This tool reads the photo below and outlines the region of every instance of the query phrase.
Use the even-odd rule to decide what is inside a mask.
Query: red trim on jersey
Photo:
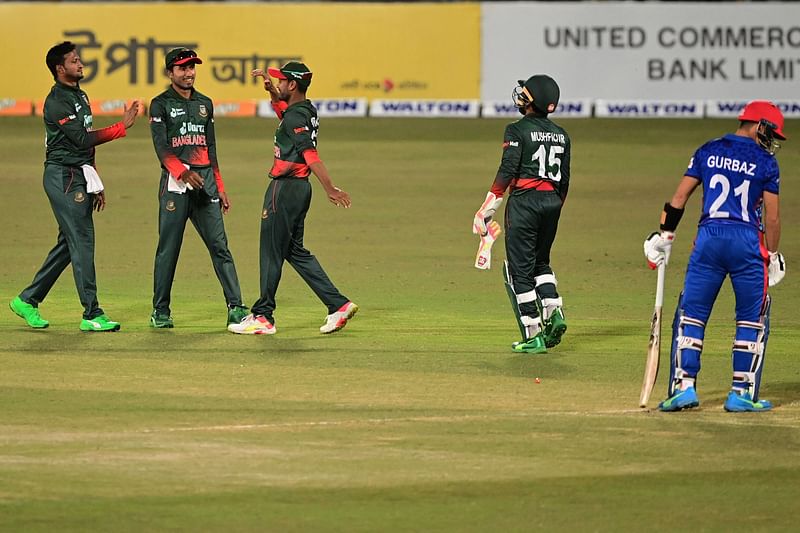
[[[214,175],[217,187],[218,193],[224,193],[225,191],[223,179],[222,180],[221,174],[218,168],[214,167],[213,170]]]
[[[186,169],[184,165],[178,157],[171,153],[164,156],[162,163],[169,173],[177,180]]]
[[[551,181],[546,180],[539,178],[517,178],[512,181],[511,186],[512,190],[523,189],[534,189],[540,191],[554,191],[555,187]]]
[[[125,137],[127,133],[124,125],[121,121],[108,127],[93,131],[96,134],[99,141],[97,144],[101,144],[118,138]]]
[[[307,165],[311,165],[315,163],[321,162],[321,160],[316,149],[307,149],[302,154]]]
[[[769,285],[769,264],[770,260],[769,253],[768,249],[766,245],[766,237],[764,233],[761,233],[759,245],[760,251],[761,256],[764,261],[763,278],[763,282],[762,303],[766,297]]]
[[[277,159],[275,159],[269,175],[274,178],[285,177],[307,178],[310,173],[310,167],[305,163],[296,163]]]
[[[285,111],[288,107],[288,103],[283,101],[277,102],[271,102],[272,107],[276,114],[279,119],[282,119]]]

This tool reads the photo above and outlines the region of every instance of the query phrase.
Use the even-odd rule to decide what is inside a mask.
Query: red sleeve
[[[271,104],[278,118],[282,120],[284,111],[288,108],[288,103],[283,101],[273,102]]]
[[[498,175],[493,182],[490,191],[498,198],[502,198],[511,181],[504,178],[498,174]]]
[[[315,163],[320,162],[321,160],[316,149],[306,149],[302,154],[307,165],[311,165]]]
[[[220,173],[219,169],[216,165],[213,170],[218,192],[220,193],[224,193],[225,192],[224,187],[224,183]]]

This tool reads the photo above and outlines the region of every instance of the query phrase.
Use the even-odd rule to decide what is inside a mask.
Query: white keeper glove
[[[776,285],[784,278],[786,271],[784,256],[778,252],[769,252],[768,277],[768,286],[771,287]]]
[[[487,234],[487,225],[492,219],[495,214],[497,209],[502,204],[502,197],[497,197],[493,192],[488,192],[484,202],[474,216],[472,233],[484,236]]]
[[[674,232],[664,231],[654,232],[647,237],[644,242],[644,251],[648,264],[651,269],[657,269],[663,263],[668,264],[672,244],[675,236]]]

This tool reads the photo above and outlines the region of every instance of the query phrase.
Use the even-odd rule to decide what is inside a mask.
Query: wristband
[[[664,210],[662,214],[660,228],[663,231],[668,231],[673,232],[676,230],[685,210],[686,209],[680,209],[673,207],[668,201],[664,206]]]

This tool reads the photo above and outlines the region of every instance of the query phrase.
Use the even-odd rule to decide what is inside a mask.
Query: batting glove
[[[487,225],[492,219],[497,209],[502,204],[502,197],[497,197],[493,192],[488,192],[484,202],[474,216],[472,233],[484,236],[487,234]]]
[[[784,277],[786,272],[784,256],[778,252],[769,252],[768,277],[768,286],[771,287],[777,285]]]
[[[675,236],[674,232],[664,231],[659,232],[654,232],[648,236],[644,242],[644,251],[648,264],[651,269],[656,269],[662,264],[668,264],[672,244]]]

